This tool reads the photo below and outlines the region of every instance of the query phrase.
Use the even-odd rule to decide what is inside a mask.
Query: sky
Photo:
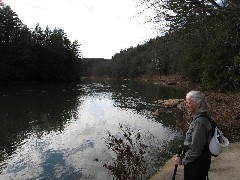
[[[153,12],[148,12],[148,14],[143,13],[139,14],[143,10],[137,7],[136,1],[132,0],[1,0],[7,5],[11,6],[12,10],[17,13],[20,20],[30,29],[36,27],[37,22],[44,29],[48,26],[52,31],[55,27],[58,28],[63,29],[67,36],[72,42],[76,40],[81,44],[80,48],[84,58],[102,58],[111,59],[112,56],[122,50],[131,47],[135,47],[139,44],[142,44],[152,38],[156,38],[157,34],[153,24],[147,23],[148,17]]]

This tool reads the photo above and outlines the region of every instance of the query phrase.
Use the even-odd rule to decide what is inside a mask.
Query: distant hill
[[[82,75],[83,77],[96,76],[101,76],[106,75],[106,73],[105,69],[109,66],[110,60],[111,59],[97,58],[83,58],[82,60],[82,64],[81,69]]]

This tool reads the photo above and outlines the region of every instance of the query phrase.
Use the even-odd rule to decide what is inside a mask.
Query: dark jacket
[[[198,158],[202,153],[204,149],[208,148],[208,146],[210,142],[212,134],[212,131],[211,124],[207,117],[203,117],[206,116],[206,113],[198,113],[192,117],[193,119],[186,134],[186,139],[185,137],[184,145],[188,147],[188,151],[185,153],[185,157],[182,160],[182,164],[185,165],[189,163],[190,162],[192,162]]]

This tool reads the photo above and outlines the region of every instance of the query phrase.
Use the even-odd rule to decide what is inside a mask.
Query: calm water
[[[111,160],[113,155],[107,148],[104,141],[108,131],[112,134],[119,135],[119,124],[123,124],[128,126],[133,129],[138,129],[143,136],[147,138],[146,142],[152,142],[150,134],[160,141],[165,141],[170,142],[181,139],[182,134],[176,130],[176,117],[172,111],[159,118],[152,117],[151,113],[157,109],[154,101],[158,99],[179,98],[184,98],[185,94],[184,90],[172,87],[165,87],[149,82],[125,81],[88,81],[75,84],[22,84],[0,85],[0,92],[0,179],[98,179],[103,180],[112,178],[102,164],[102,162],[106,162]],[[160,146],[157,142],[151,146]],[[102,161],[93,161],[96,158]]]

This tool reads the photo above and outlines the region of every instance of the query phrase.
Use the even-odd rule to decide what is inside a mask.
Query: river
[[[176,117],[171,109],[164,115],[157,118],[152,116],[152,112],[156,110],[158,106],[154,103],[157,99],[184,98],[185,94],[184,90],[178,87],[166,86],[151,82],[140,81],[94,80],[85,80],[79,83],[45,83],[41,84],[33,83],[23,83],[1,84],[0,91],[0,118],[1,123],[0,130],[0,179],[96,179],[103,180],[112,178],[111,174],[103,167],[103,163],[110,162],[115,156],[107,147],[105,141],[108,136],[108,132],[114,135],[118,136],[120,132],[120,125],[126,126],[141,133],[144,141],[153,151],[161,145],[161,142],[168,142],[172,144],[168,153],[172,154],[177,142],[183,139],[183,134],[177,130]],[[148,169],[149,174],[153,173],[158,167],[152,165]]]

